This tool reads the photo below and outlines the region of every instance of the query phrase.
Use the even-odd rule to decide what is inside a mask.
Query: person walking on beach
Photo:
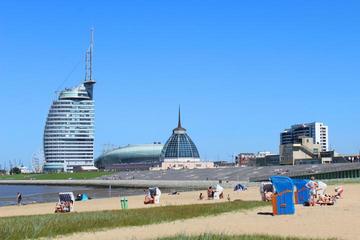
[[[17,204],[20,205],[21,205],[22,197],[21,193],[19,191],[17,194],[17,198],[16,196],[17,200]]]

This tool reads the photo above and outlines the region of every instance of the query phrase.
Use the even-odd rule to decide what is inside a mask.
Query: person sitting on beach
[[[272,200],[273,192],[269,192],[271,191],[263,193],[265,194],[265,201],[271,201]]]
[[[145,196],[144,204],[153,204],[154,202],[154,197],[150,194],[150,190]]]
[[[200,193],[198,201],[199,200],[203,200],[204,198],[203,193]]]
[[[319,198],[316,203],[322,206],[325,205],[334,205],[334,203],[335,203],[331,197],[332,196],[326,195],[319,195]]]
[[[222,191],[219,196],[219,199],[223,199],[224,197],[224,195]]]
[[[64,212],[65,210],[64,211],[65,204],[62,200],[61,202],[56,203],[55,212],[56,213],[60,212]]]
[[[70,203],[71,202],[67,201],[65,202],[64,203],[63,208],[63,212],[70,212]]]
[[[335,197],[338,198],[343,198],[343,194],[344,190],[343,186],[339,186],[335,188],[335,194],[336,192]]]
[[[208,199],[213,199],[214,197],[214,192],[212,188],[212,186],[209,186],[208,190],[207,191]]]

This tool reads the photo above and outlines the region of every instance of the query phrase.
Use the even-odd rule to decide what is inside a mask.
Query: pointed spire
[[[90,81],[93,80],[92,77],[92,70],[93,52],[94,36],[94,28],[91,28],[90,33],[90,39],[89,56],[89,66],[90,64],[89,69],[89,74],[90,76],[89,75],[90,80],[89,78]]]
[[[93,81],[93,71],[92,67],[93,63],[93,56],[94,34],[94,30],[95,29],[91,28],[90,33],[90,43],[89,47],[86,52],[85,59],[85,82],[89,82]]]
[[[181,109],[179,104],[178,117],[178,128],[182,128],[181,123]]]
[[[186,132],[186,129],[182,127],[181,122],[181,109],[179,104],[178,117],[178,124],[176,128],[174,130],[173,128],[173,133],[179,133],[181,134]]]

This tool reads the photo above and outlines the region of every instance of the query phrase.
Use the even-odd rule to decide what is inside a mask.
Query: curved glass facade
[[[176,134],[174,133],[168,140],[166,143],[162,154],[164,158],[199,158],[199,154],[197,149],[195,145],[191,139],[186,133],[180,134]]]
[[[72,171],[74,166],[93,166],[94,152],[94,102],[86,90],[85,83],[72,89],[66,89],[60,93],[59,98],[52,103],[47,118],[44,132],[43,143],[45,159],[45,163],[57,163],[63,165],[64,167],[63,171]],[[44,168],[44,172],[48,169]]]
[[[143,169],[148,169],[152,167],[160,165],[160,155],[163,148],[163,144],[144,144],[142,145],[130,145],[123,147],[118,148],[105,153],[98,157],[95,161],[95,166],[102,169],[124,170]]]
[[[180,111],[179,108],[179,113],[178,126],[174,129],[172,134],[165,144],[161,154],[161,159],[164,161],[168,160],[193,161],[193,160],[198,161],[200,158],[199,153],[195,144],[187,134],[186,129],[181,126]]]

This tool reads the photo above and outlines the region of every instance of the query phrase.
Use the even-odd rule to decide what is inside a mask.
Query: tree
[[[11,169],[10,172],[11,176],[13,174],[21,174],[21,172],[20,168],[16,167],[15,167]]]

